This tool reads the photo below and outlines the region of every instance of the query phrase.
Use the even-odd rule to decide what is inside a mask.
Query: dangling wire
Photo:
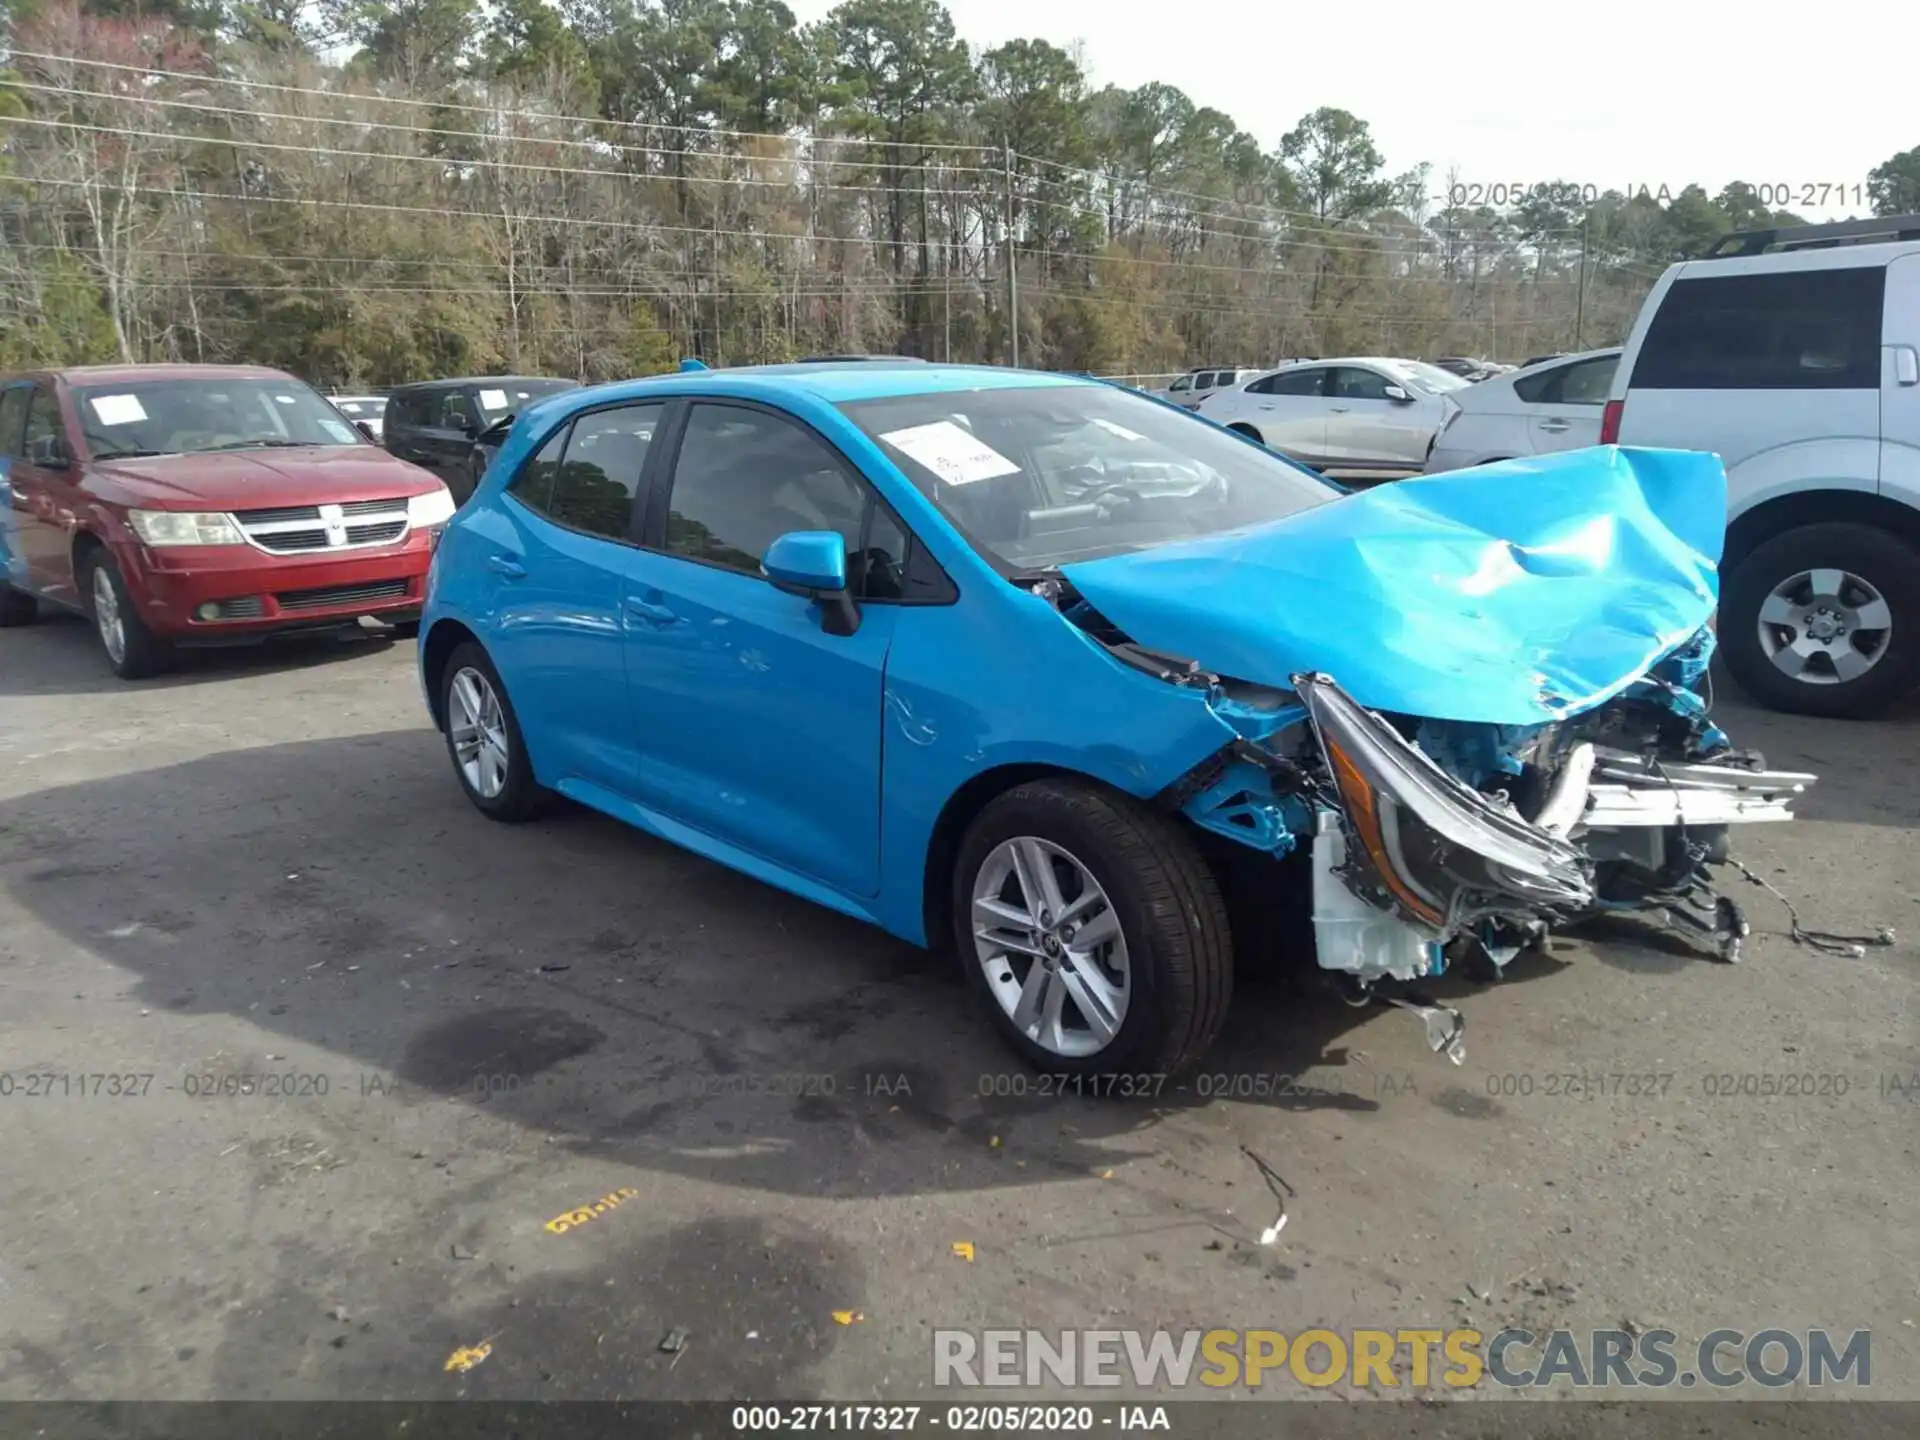
[[[1765,890],[1783,905],[1789,915],[1791,940],[1828,954],[1843,955],[1853,958],[1863,958],[1867,947],[1890,946],[1895,943],[1895,932],[1891,926],[1882,926],[1872,935],[1848,935],[1806,929],[1802,924],[1795,907],[1784,893],[1736,859],[1727,861],[1751,883]]]

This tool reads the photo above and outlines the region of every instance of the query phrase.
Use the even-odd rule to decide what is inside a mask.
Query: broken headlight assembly
[[[1583,852],[1565,839],[1447,775],[1384,720],[1359,705],[1326,675],[1295,675],[1294,687],[1307,708],[1326,769],[1352,838],[1344,880],[1359,893],[1389,909],[1433,939],[1444,942],[1479,920],[1504,917],[1526,923],[1585,911],[1595,900],[1593,869]]]

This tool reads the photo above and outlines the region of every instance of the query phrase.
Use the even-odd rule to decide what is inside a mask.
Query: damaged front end
[[[1693,689],[1713,641],[1704,631],[1643,681],[1590,713],[1562,723],[1518,727],[1383,714],[1361,705],[1327,674],[1299,673],[1284,708],[1268,707],[1268,733],[1236,740],[1170,796],[1196,824],[1279,856],[1307,847],[1311,858],[1313,927],[1317,959],[1356,1003],[1387,1002],[1422,1014],[1434,1049],[1462,1059],[1459,1013],[1403,989],[1470,957],[1496,972],[1553,929],[1608,912],[1640,912],[1702,940],[1722,960],[1735,961],[1749,928],[1737,905],[1716,886],[1713,869],[1729,859],[1729,825],[1792,819],[1790,804],[1816,777],[1768,770],[1757,756],[1733,751]],[[1217,687],[1213,703],[1225,722],[1247,730],[1249,712]]]
[[[1731,825],[1784,820],[1813,776],[1767,771],[1759,757],[1738,752],[1710,719],[1707,684],[1725,519],[1725,474],[1713,455],[1600,446],[1369,489],[1276,522],[1061,567],[1055,600],[1062,614],[1123,661],[1198,691],[1233,738],[1161,796],[1199,827],[1279,858],[1302,852],[1311,865],[1312,917],[1319,964],[1365,1004],[1469,960],[1494,973],[1557,926],[1608,912],[1637,911],[1696,936],[1724,960],[1737,960],[1747,924],[1715,882]],[[1458,1058],[1456,1014],[1401,993],[1393,999],[1424,1010],[1435,1045]]]

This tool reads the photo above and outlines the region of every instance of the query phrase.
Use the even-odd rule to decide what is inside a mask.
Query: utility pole
[[[1019,318],[1016,253],[1015,249],[1012,151],[1009,139],[1003,146],[1005,194],[1006,257],[1009,324],[1010,365],[1019,367]]]
[[[1583,350],[1584,301],[1587,278],[1590,213],[1583,213],[1579,277],[1577,290],[1575,352]]]

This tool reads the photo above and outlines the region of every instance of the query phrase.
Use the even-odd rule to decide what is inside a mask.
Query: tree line
[[[1392,174],[1360,116],[1322,107],[1279,136],[1257,136],[1171,85],[1094,86],[1078,54],[1038,38],[971,48],[938,0],[847,0],[811,27],[768,0],[430,0],[0,0],[0,368],[122,360],[246,361],[284,366],[326,386],[384,385],[441,374],[520,370],[599,380],[669,369],[684,354],[728,365],[869,351],[1134,375],[1332,353],[1527,355],[1619,341],[1659,269],[1732,229],[1799,222],[1746,184],[1634,196],[1552,183],[1505,205],[1459,203],[1473,189],[1424,165]],[[1920,208],[1920,148],[1876,168],[1867,187],[1880,214]]]

